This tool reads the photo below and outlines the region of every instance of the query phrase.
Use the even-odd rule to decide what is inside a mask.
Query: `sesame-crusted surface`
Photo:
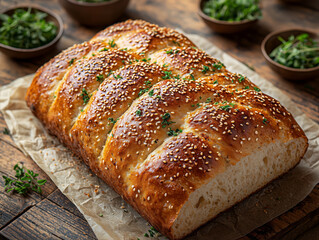
[[[280,103],[264,93],[243,75],[230,73],[223,64],[196,47],[191,41],[178,32],[139,20],[129,20],[104,29],[88,42],[70,47],[39,69],[27,93],[26,99],[29,106],[38,118],[44,122],[45,126],[75,153],[80,156],[93,171],[123,197],[154,226],[169,237],[174,238],[172,227],[181,209],[192,193],[252,152],[278,140],[285,142],[298,138],[304,138],[306,147],[307,140],[302,130],[290,114]]]

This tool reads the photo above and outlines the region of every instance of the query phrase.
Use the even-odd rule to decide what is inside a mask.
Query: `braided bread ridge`
[[[156,228],[171,239],[180,239],[188,234],[226,209],[232,206],[295,166],[300,160],[306,151],[308,144],[305,134],[287,110],[276,100],[265,94],[243,75],[230,73],[221,62],[209,56],[183,35],[173,30],[155,25],[141,20],[129,20],[109,27],[95,35],[90,41],[76,45],[62,52],[39,69],[36,74],[26,96],[27,104],[48,130],[83,160],[94,172],[117,192]]]

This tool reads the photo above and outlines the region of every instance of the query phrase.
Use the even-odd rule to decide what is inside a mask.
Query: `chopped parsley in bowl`
[[[204,3],[202,11],[209,17],[222,21],[237,22],[245,20],[253,20],[262,18],[262,13],[259,4],[259,0],[209,0]]]
[[[51,21],[46,20],[48,14],[37,10],[33,11],[31,8],[27,9],[17,8],[19,9],[15,9],[12,15],[4,14],[0,14],[0,43],[9,46],[16,48],[29,49],[36,48],[47,44],[53,40],[57,35],[57,26]]]

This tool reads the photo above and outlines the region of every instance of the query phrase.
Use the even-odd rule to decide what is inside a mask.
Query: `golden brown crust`
[[[228,72],[223,64],[195,47],[193,43],[184,36],[173,30],[159,27],[141,20],[129,20],[110,27],[99,33],[88,42],[77,45],[63,52],[39,69],[27,93],[26,100],[30,108],[52,133],[84,160],[96,174],[111,186],[154,226],[169,237],[173,238],[172,226],[185,202],[191,193],[264,144],[270,143],[279,139],[286,141],[301,137],[307,140],[302,130],[286,109],[277,101],[261,92],[259,88],[242,75]]]

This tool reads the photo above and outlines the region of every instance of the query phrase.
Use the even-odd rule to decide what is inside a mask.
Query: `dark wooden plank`
[[[51,200],[45,199],[26,212],[17,219],[3,229],[1,230],[1,234],[10,239],[47,239],[48,237],[54,239],[74,239],[85,240],[96,239],[96,238],[93,232],[89,227],[86,221],[63,208],[55,204]]]
[[[71,201],[58,189],[56,189],[53,193],[48,196],[47,199],[53,202],[62,208],[83,219],[84,219],[84,217],[83,215]]]

